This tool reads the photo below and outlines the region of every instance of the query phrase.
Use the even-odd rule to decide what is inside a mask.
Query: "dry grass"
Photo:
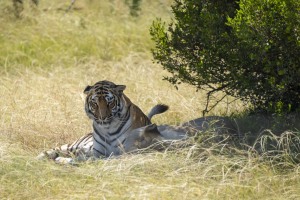
[[[199,144],[177,151],[155,152],[136,155],[126,155],[117,159],[103,160],[91,163],[83,163],[76,167],[57,165],[50,161],[43,162],[35,160],[35,156],[42,150],[72,141],[82,135],[91,131],[91,125],[83,110],[84,96],[82,92],[86,85],[105,79],[128,86],[124,93],[146,113],[157,103],[164,103],[170,105],[168,113],[155,117],[153,121],[159,124],[167,123],[172,124],[200,117],[205,101],[204,94],[184,85],[177,90],[161,78],[168,73],[152,61],[150,49],[153,45],[148,34],[149,26],[155,17],[166,18],[170,16],[169,7],[171,1],[142,1],[142,15],[138,18],[130,17],[128,8],[123,1],[81,1],[76,6],[82,10],[66,13],[56,8],[66,8],[69,2],[56,1],[42,1],[39,9],[35,10],[26,4],[22,19],[16,20],[11,12],[11,5],[6,2],[0,2],[0,168],[0,199],[284,199],[300,199],[299,186],[299,165],[293,161],[286,159],[284,167],[275,165],[280,161],[269,159],[259,152],[225,148],[220,144]],[[228,115],[244,110],[239,101],[229,105],[225,101],[213,110],[209,115]]]

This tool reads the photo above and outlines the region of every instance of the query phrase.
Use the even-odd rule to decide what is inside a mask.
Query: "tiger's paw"
[[[39,160],[51,159],[54,160],[58,157],[58,154],[56,150],[47,150],[49,151],[45,151],[39,154],[36,158]]]
[[[39,154],[36,158],[38,160],[43,160],[48,159],[48,158],[45,152],[43,152]]]
[[[74,165],[75,163],[73,158],[60,157],[56,157],[58,158],[55,158],[55,162],[58,164],[65,164],[63,165],[68,164]]]

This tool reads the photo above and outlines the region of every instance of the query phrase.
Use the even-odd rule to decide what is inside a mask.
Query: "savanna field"
[[[206,98],[204,91],[198,91],[190,86],[182,84],[178,89],[162,78],[168,74],[160,65],[155,63],[150,52],[154,45],[148,32],[153,20],[160,18],[168,22],[172,16],[170,7],[172,0],[142,1],[138,17],[131,16],[129,6],[122,0],[107,1],[85,0],[77,1],[69,12],[65,12],[71,2],[54,0],[50,1],[42,0],[37,8],[26,1],[20,18],[16,18],[11,0],[0,1],[0,199],[189,199],[300,199],[299,132],[286,131],[282,137],[272,137],[274,149],[239,148],[233,145],[225,145],[209,138],[197,138],[192,145],[176,150],[167,150],[163,152],[148,151],[142,154],[126,155],[116,158],[83,163],[73,166],[56,164],[52,161],[37,160],[36,156],[43,151],[76,140],[81,136],[92,131],[91,123],[84,112],[84,87],[101,80],[107,80],[127,86],[125,94],[147,114],[155,104],[162,103],[170,106],[169,112],[153,117],[155,124],[176,124],[200,117],[205,106]],[[224,100],[207,115],[229,116],[238,115],[245,110],[246,105],[238,101],[233,101],[229,98]],[[256,142],[262,146],[268,139],[261,138]],[[258,128],[256,135],[264,131]],[[251,121],[245,124],[252,128]],[[272,131],[268,130],[269,135],[273,135]]]

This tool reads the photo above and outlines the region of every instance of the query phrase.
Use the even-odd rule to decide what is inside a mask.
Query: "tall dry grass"
[[[172,1],[142,1],[141,14],[138,18],[130,17],[128,7],[122,0],[108,1],[76,1],[75,10],[65,13],[62,9],[68,8],[69,2],[55,1],[41,1],[39,8],[32,8],[27,1],[21,19],[15,19],[10,2],[0,2],[0,159],[0,199],[281,199],[285,198],[296,199],[300,197],[299,189],[299,166],[296,161],[296,157],[282,150],[279,156],[292,159],[279,160],[273,159],[271,152],[267,148],[263,154],[260,148],[240,149],[203,139],[201,143],[194,143],[189,147],[175,151],[153,152],[136,155],[126,155],[119,158],[88,163],[83,163],[76,167],[55,165],[52,161],[39,162],[34,157],[41,151],[58,145],[70,142],[91,131],[91,125],[84,112],[84,96],[82,92],[86,85],[105,79],[127,86],[125,94],[146,113],[157,103],[164,103],[170,105],[170,110],[166,113],[155,117],[153,121],[158,124],[173,124],[200,117],[205,105],[205,97],[203,92],[198,92],[186,85],[179,86],[179,90],[161,79],[168,74],[158,65],[152,62],[150,50],[153,46],[148,31],[151,21],[157,17],[168,19],[171,15],[169,7]],[[229,104],[225,101],[208,114],[213,115],[228,115],[243,111],[244,107],[239,101]],[[284,167],[276,164],[285,163]]]

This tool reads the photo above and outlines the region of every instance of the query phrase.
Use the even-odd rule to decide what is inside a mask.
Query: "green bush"
[[[201,89],[207,90],[207,99],[208,103],[214,93],[223,91],[225,95],[230,95],[251,103],[255,109],[280,113],[298,110],[300,105],[300,83],[298,79],[300,72],[300,0],[243,0],[239,1],[229,0],[220,1],[214,0],[176,0],[172,8],[175,17],[166,30],[166,24],[159,19],[153,22],[150,32],[157,46],[152,50],[155,60],[172,74],[165,79],[176,85],[184,82]],[[207,106],[204,112],[209,111]]]

